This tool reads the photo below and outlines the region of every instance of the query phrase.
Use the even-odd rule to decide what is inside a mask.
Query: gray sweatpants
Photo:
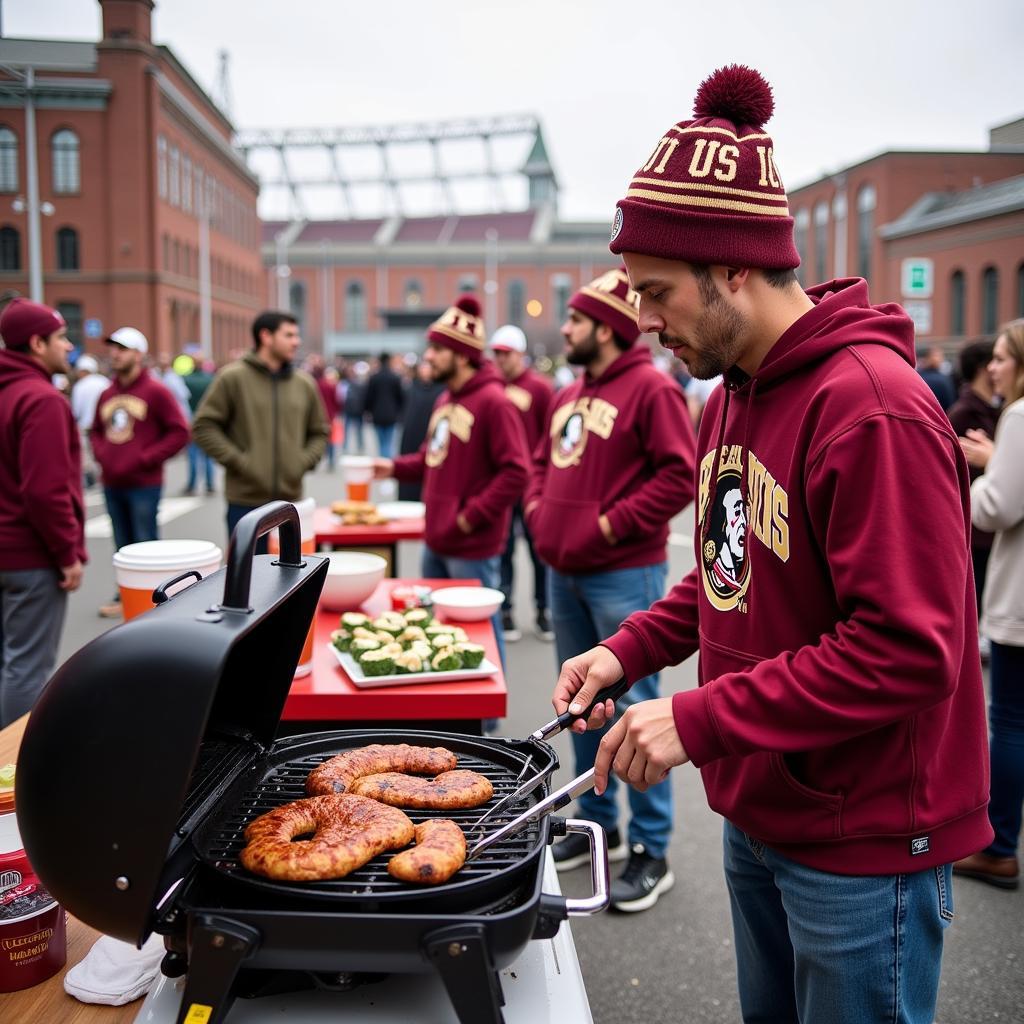
[[[31,709],[53,670],[66,612],[67,593],[58,587],[60,576],[56,569],[32,569],[28,570],[0,570],[0,727],[5,727]]]

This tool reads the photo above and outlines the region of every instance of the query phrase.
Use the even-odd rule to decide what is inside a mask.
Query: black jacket
[[[366,396],[365,410],[370,416],[375,426],[392,426],[401,419],[404,405],[404,390],[400,377],[388,368],[384,366],[370,378]]]

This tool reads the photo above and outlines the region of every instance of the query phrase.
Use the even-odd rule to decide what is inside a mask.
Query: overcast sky
[[[888,148],[982,149],[990,126],[1024,115],[1024,3],[1019,1],[867,0],[841,6],[819,0],[783,0],[779,2],[656,0],[618,4],[600,0],[371,0],[159,0],[154,15],[154,39],[169,45],[202,85],[214,89],[219,49],[230,51],[233,116],[237,128],[354,125],[507,113],[537,113],[562,187],[560,212],[567,218],[608,218],[633,172],[669,125],[690,115],[700,79],[724,62],[746,63],[759,69],[774,86],[777,110],[769,125],[779,170],[789,189]],[[93,0],[3,0],[3,34],[9,36],[96,39],[100,31],[99,5]]]

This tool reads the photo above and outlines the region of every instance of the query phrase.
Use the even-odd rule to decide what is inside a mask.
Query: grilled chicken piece
[[[351,784],[349,792],[397,807],[424,809],[450,810],[475,808],[487,802],[493,795],[493,786],[485,776],[469,770],[447,771],[430,780],[393,772],[364,776]]]
[[[465,837],[458,825],[450,819],[434,819],[422,823],[415,827],[416,846],[393,857],[387,866],[390,875],[402,881],[419,884],[439,884],[446,881],[464,865],[466,856],[466,842]]]
[[[333,794],[298,800],[279,807],[255,819],[245,829],[247,844],[240,854],[240,862],[249,871],[275,880],[298,881],[338,879],[361,867],[378,854],[407,845],[414,836],[414,824],[402,811],[366,798],[344,794]],[[310,839],[294,840],[307,833],[314,833]]]
[[[348,751],[326,761],[313,770],[307,778],[306,791],[311,795],[342,793],[348,791],[356,779],[369,775],[387,772],[416,773],[434,776],[455,769],[458,762],[454,753],[442,747],[431,748],[404,744],[374,744]]]

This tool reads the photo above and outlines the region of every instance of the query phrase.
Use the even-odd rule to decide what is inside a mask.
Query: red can
[[[403,612],[415,608],[429,605],[432,592],[430,588],[422,585],[403,585],[394,588],[391,593],[392,610]]]
[[[66,915],[34,874],[23,849],[2,849],[10,845],[10,835],[17,836],[16,828],[7,828],[2,830],[7,841],[0,844],[0,992],[12,992],[39,984],[56,974],[66,963]],[[4,815],[3,819],[13,819],[14,815]]]

